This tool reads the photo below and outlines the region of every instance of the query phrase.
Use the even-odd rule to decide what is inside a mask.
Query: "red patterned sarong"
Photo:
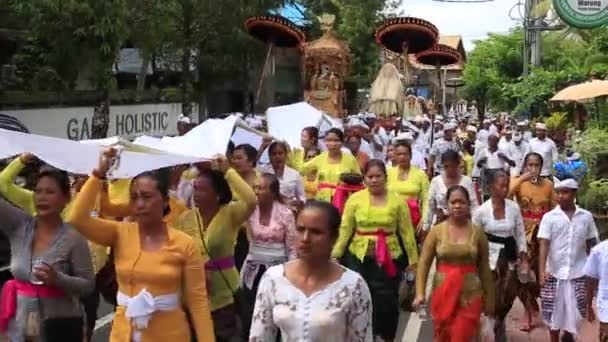
[[[464,284],[464,280],[466,273],[476,273],[476,265],[439,264],[437,270],[445,275],[441,285],[433,290],[431,302],[431,314],[433,319],[434,329],[434,341],[441,342],[468,342],[478,334],[483,302],[481,296],[473,298],[463,305],[460,299]]]

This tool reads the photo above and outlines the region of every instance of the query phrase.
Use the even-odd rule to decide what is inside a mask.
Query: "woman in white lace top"
[[[296,248],[299,259],[285,264],[269,268],[261,280],[258,291],[250,334],[249,342],[275,342],[279,330],[282,342],[372,342],[372,302],[368,287],[360,275],[339,265],[331,260],[331,252],[338,235],[340,216],[337,210],[330,203],[312,201],[307,203],[298,216],[296,226]]]
[[[423,214],[423,228],[426,232],[433,226],[438,224],[445,220],[448,212],[446,196],[448,188],[457,185],[463,186],[467,191],[471,200],[471,214],[476,210],[479,205],[476,193],[473,186],[473,182],[471,178],[462,174],[460,166],[462,159],[459,153],[455,151],[449,150],[443,154],[441,158],[443,167],[442,173],[432,179],[429,188],[428,199],[428,203]]]

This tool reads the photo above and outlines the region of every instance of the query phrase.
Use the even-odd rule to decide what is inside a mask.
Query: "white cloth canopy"
[[[342,125],[340,121],[326,114],[305,102],[300,102],[294,104],[269,108],[266,113],[268,129],[268,133],[274,138],[285,141],[292,147],[301,147],[300,137],[302,129],[306,127],[313,126],[318,128],[321,136],[323,136],[325,132],[331,128],[338,128],[342,129]]]
[[[213,158],[219,154],[225,154],[226,148],[234,130],[237,119],[234,115],[225,119],[209,119],[193,129],[183,137],[165,137],[161,139],[145,136],[137,138],[134,143],[129,143],[119,138],[112,138],[81,142],[32,134],[23,133],[0,129],[0,158],[5,158],[28,152],[32,153],[45,162],[60,169],[76,174],[88,174],[97,166],[100,154],[106,146],[121,146],[122,150],[119,164],[110,177],[115,178],[131,178],[142,172],[183,164],[190,164]]]

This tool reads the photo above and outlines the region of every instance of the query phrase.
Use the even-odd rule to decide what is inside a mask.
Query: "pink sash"
[[[6,332],[9,322],[16,315],[17,299],[17,295],[21,295],[26,297],[55,298],[59,298],[64,296],[64,292],[59,289],[43,285],[36,285],[26,281],[13,279],[6,282],[2,289],[0,300],[0,332]]]

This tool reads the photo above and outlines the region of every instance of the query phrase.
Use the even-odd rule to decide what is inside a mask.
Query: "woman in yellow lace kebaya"
[[[160,341],[187,341],[191,340],[189,323],[184,308],[189,311],[192,325],[198,341],[215,341],[205,285],[204,261],[194,241],[188,235],[167,226],[163,219],[168,207],[169,181],[158,172],[146,172],[135,177],[131,185],[131,210],[134,222],[118,222],[92,217],[91,212],[95,199],[101,191],[105,176],[116,154],[115,150],[109,149],[101,156],[99,164],[78,195],[67,220],[86,237],[99,244],[113,248],[118,287],[116,315],[113,322],[110,340],[143,342]]]
[[[408,208],[399,196],[387,190],[386,181],[386,168],[381,160],[373,160],[367,163],[365,171],[365,181],[368,188],[352,195],[347,201],[343,215],[339,236],[331,256],[341,258],[345,266],[361,274],[370,288],[373,302],[373,325],[374,335],[382,338],[386,341],[391,341],[395,338],[399,314],[399,285],[408,263],[413,270],[418,260],[418,252]]]
[[[522,175],[511,180],[511,186],[509,194],[519,205],[523,219],[527,243],[527,247],[531,272],[529,276],[520,277],[519,282],[518,296],[524,305],[526,312],[526,317],[523,321],[521,329],[527,331],[531,329],[534,323],[534,319],[539,315],[539,308],[537,299],[540,295],[540,288],[537,281],[538,277],[538,242],[537,237],[538,227],[543,215],[549,211],[554,207],[553,196],[553,183],[539,175],[542,169],[543,161],[542,155],[533,152],[526,155],[522,169]]]
[[[257,163],[258,152],[254,147],[249,144],[241,144],[235,147],[230,160],[230,164],[232,167],[238,174],[251,188],[255,188],[258,184],[261,176],[261,174],[256,167]],[[239,231],[237,238],[236,246],[234,248],[234,257],[237,270],[240,271],[243,264],[248,253],[249,246],[248,231],[249,229],[247,221],[245,224]],[[239,200],[239,193],[232,188],[232,199]]]
[[[437,259],[437,267],[433,281],[430,310],[434,327],[434,342],[466,342],[474,340],[479,334],[481,314],[493,315],[495,298],[493,277],[489,265],[489,250],[488,241],[483,230],[473,225],[470,218],[470,203],[469,192],[462,186],[456,185],[449,188],[447,192],[448,212],[448,219],[432,228],[424,242],[417,273],[416,284],[416,298],[413,303],[413,307],[418,307],[426,301],[426,287],[429,271],[434,260]]]
[[[421,222],[421,218],[428,201],[429,180],[425,172],[416,167],[411,164],[412,151],[411,146],[404,142],[395,144],[393,153],[397,164],[387,169],[388,177],[388,190],[395,193],[408,205],[413,226],[417,229]]]
[[[315,199],[330,202],[334,192],[331,188],[324,188],[324,185],[330,186],[335,186],[341,183],[340,176],[345,173],[351,173],[362,174],[358,162],[351,154],[341,151],[344,136],[342,131],[336,128],[332,128],[326,133],[325,141],[328,151],[323,153],[311,160],[305,163],[300,170],[303,175],[305,175],[316,170],[320,189]]]
[[[177,220],[176,227],[193,237],[207,261],[205,268],[207,275],[210,301],[215,333],[219,341],[229,341],[233,338],[240,337],[240,332],[237,327],[237,309],[234,302],[234,295],[239,286],[239,273],[235,266],[234,254],[237,235],[246,220],[251,216],[257,205],[257,198],[254,191],[239,175],[234,169],[230,169],[226,160],[221,159],[214,169],[205,169],[200,172],[194,183],[194,198],[195,208],[187,211]],[[239,198],[233,201],[233,192]]]

